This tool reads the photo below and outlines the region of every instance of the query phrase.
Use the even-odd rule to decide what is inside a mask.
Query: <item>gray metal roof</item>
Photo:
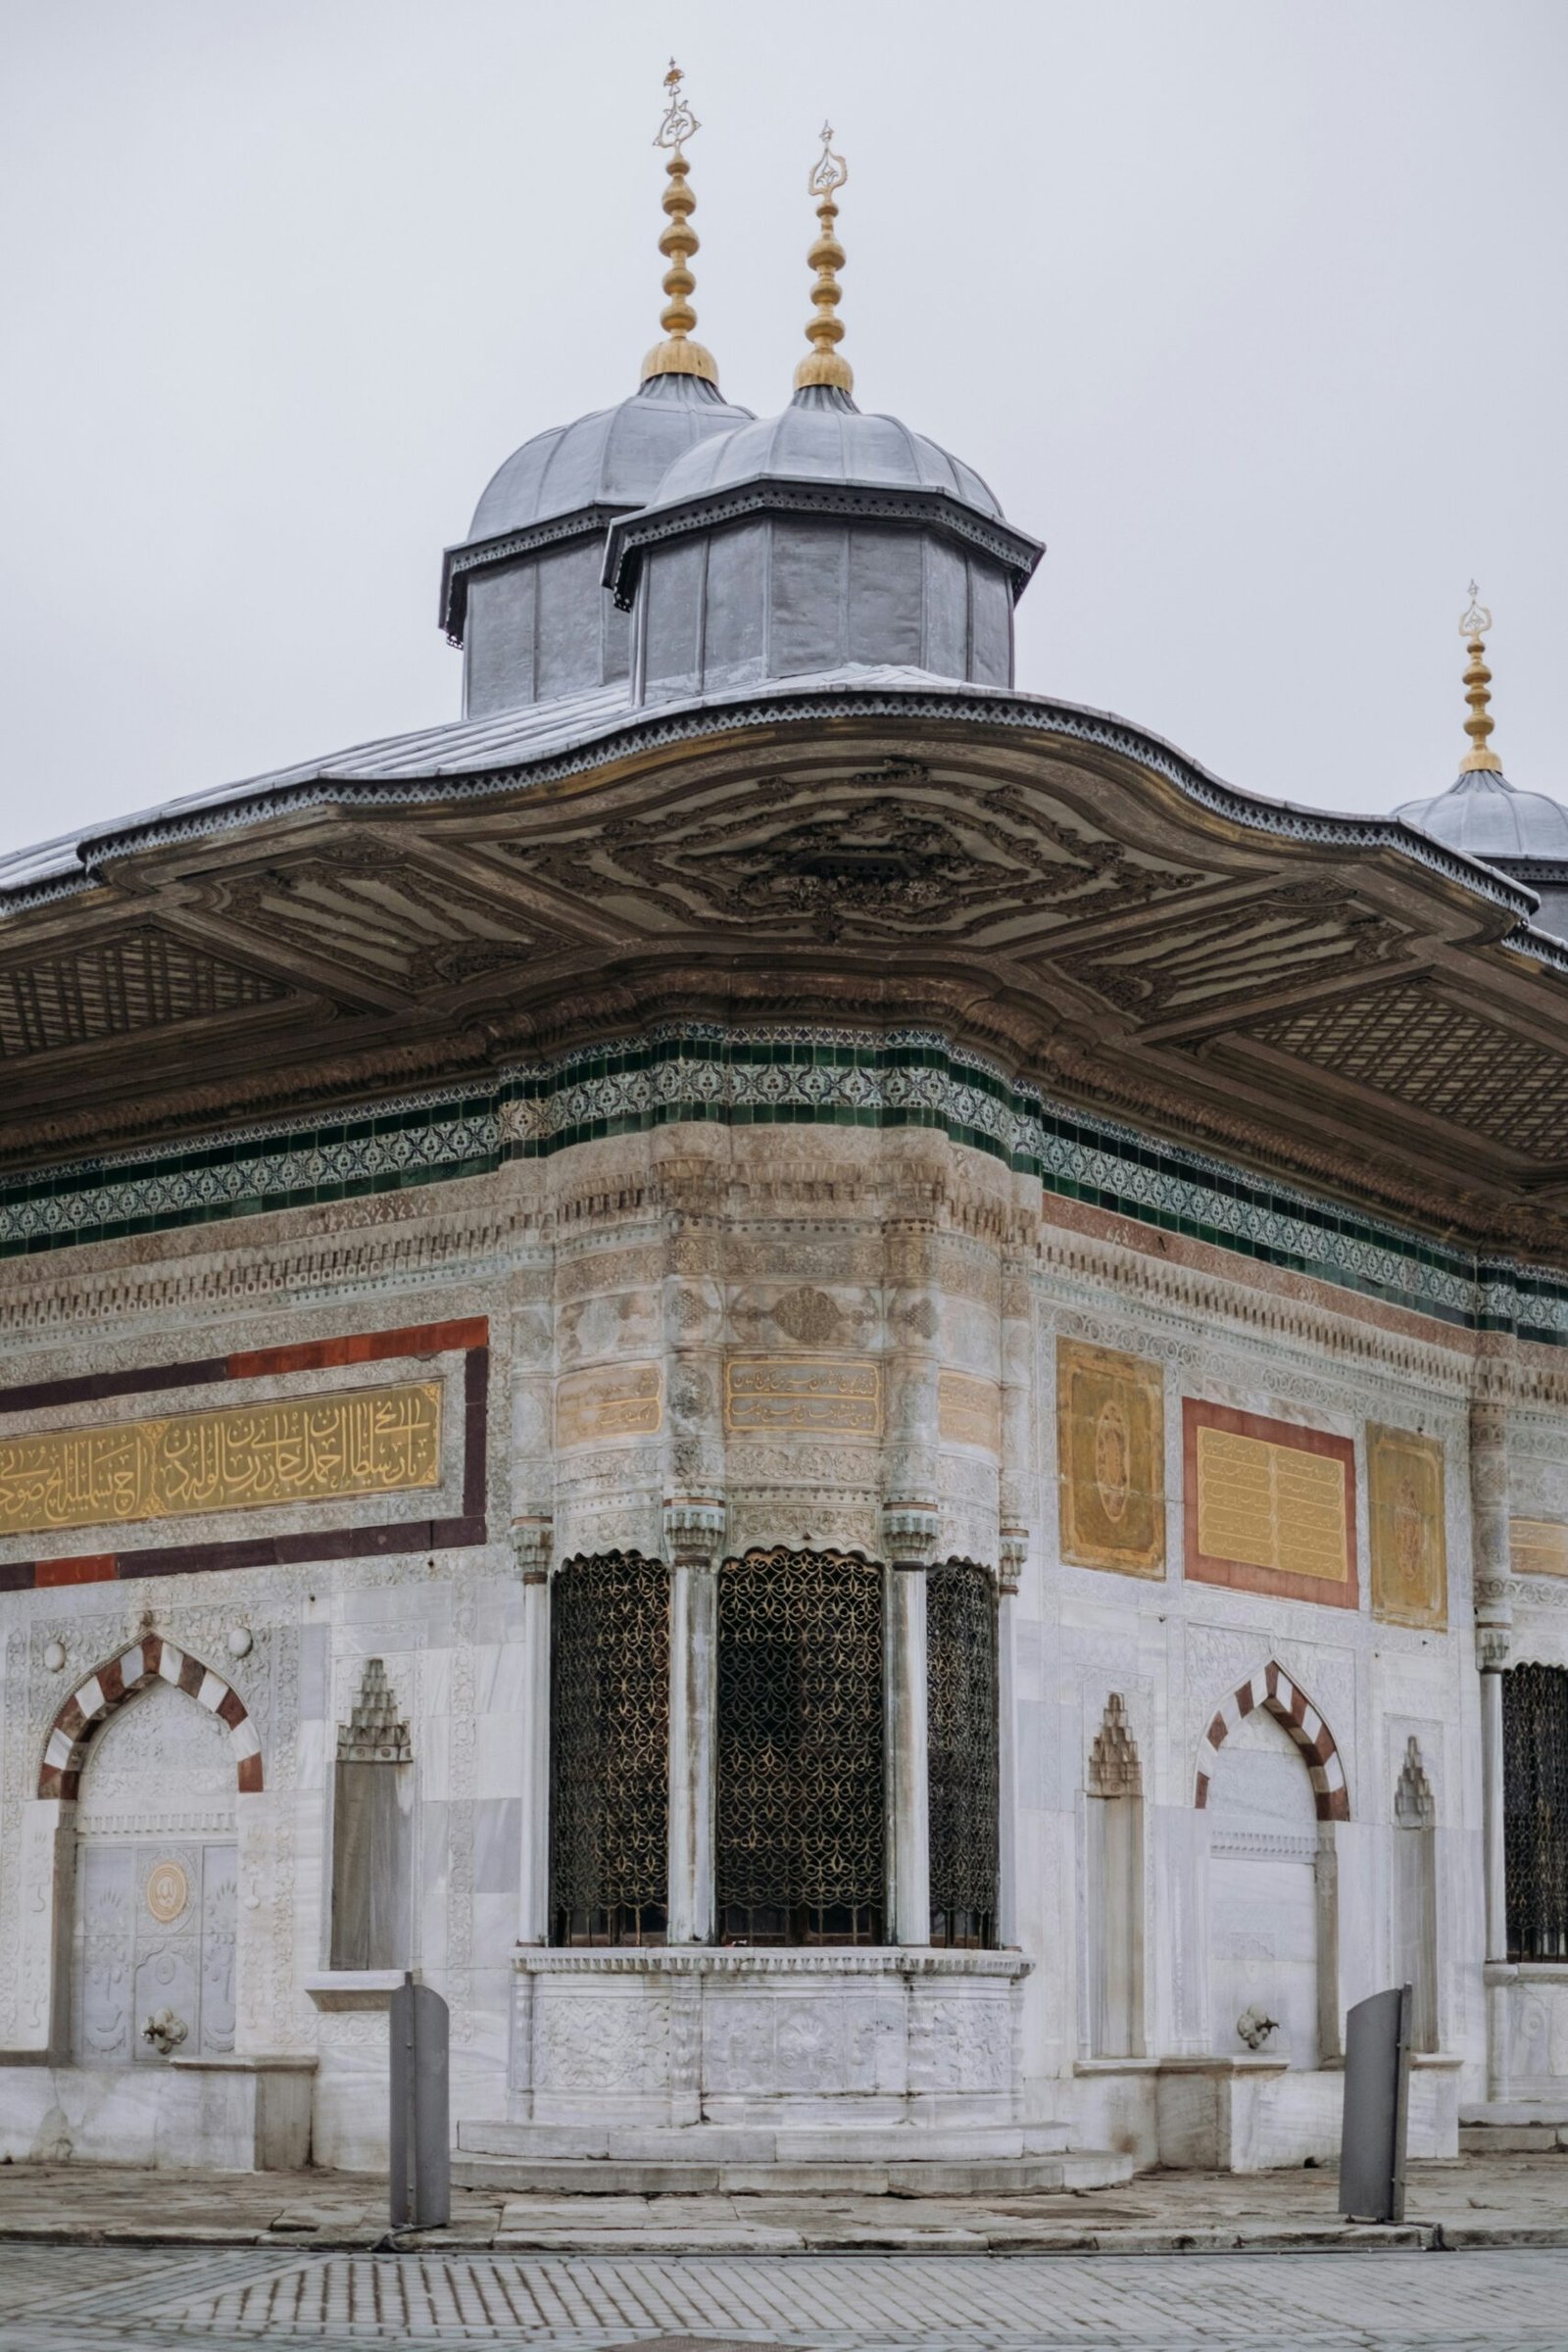
[[[1568,807],[1547,795],[1513,788],[1498,771],[1470,771],[1440,795],[1403,804],[1393,812],[1403,822],[1467,855],[1480,859],[1568,861]]]
[[[674,460],[649,502],[663,506],[761,477],[940,491],[991,517],[1002,517],[1001,505],[983,478],[971,467],[893,416],[858,412],[847,398],[825,387],[798,393],[781,415],[738,426],[735,430],[701,442]]]
[[[651,497],[662,474],[680,455],[705,438],[752,421],[753,411],[724,402],[713,386],[693,375],[653,376],[625,401],[534,436],[512,455],[498,470],[480,497],[467,537],[471,540],[489,539],[596,505],[640,506]]]
[[[752,725],[829,720],[843,713],[1046,731],[1118,753],[1164,776],[1190,801],[1251,828],[1350,853],[1393,849],[1510,909],[1521,919],[1518,943],[1551,963],[1568,965],[1568,949],[1524,927],[1537,903],[1534,891],[1394,818],[1329,812],[1248,793],[1221,782],[1159,738],[1106,712],[998,688],[964,685],[915,669],[886,665],[845,668],[651,707],[630,703],[624,685],[373,741],[55,839],[0,858],[0,913],[88,889],[95,860],[132,849],[258,822],[291,808],[328,803],[374,807],[481,795],[593,770],[613,744],[620,756]]]

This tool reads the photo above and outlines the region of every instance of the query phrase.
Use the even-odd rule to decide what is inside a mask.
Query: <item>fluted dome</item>
[[[1462,854],[1493,863],[1536,860],[1568,861],[1568,807],[1547,795],[1513,788],[1497,769],[1467,772],[1443,794],[1402,804],[1393,814]]]
[[[1012,608],[1044,550],[1006,522],[990,488],[974,470],[894,417],[859,413],[844,389],[815,383],[799,390],[781,416],[736,427],[685,452],[670,465],[648,507],[618,518],[610,531],[606,573],[620,607],[634,609],[634,691],[642,700],[736,690],[770,679],[893,664],[962,682],[1006,686],[1012,682]]]
[[[1002,508],[985,480],[967,465],[891,416],[860,413],[841,397],[821,392],[799,397],[776,417],[756,420],[694,448],[673,461],[657,489],[660,505],[731,487],[759,477],[925,490],[950,496],[984,515],[1001,517]]]
[[[445,553],[441,616],[450,638],[465,647],[465,714],[471,716],[585,691],[627,676],[629,664],[629,628],[602,582],[605,533],[612,519],[652,498],[669,466],[704,440],[751,422],[753,412],[724,402],[713,385],[695,374],[661,373],[620,403],[532,437],[501,466],[478,502],[467,538]]]
[[[541,522],[598,506],[636,507],[648,502],[671,464],[706,438],[751,421],[754,413],[723,401],[715,387],[696,375],[652,376],[637,393],[619,403],[536,435],[514,452],[495,473],[477,504],[467,537],[469,543],[529,528]]]

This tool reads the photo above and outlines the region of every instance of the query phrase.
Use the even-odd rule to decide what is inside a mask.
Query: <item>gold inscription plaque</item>
[[[658,1363],[642,1362],[594,1367],[564,1375],[558,1383],[556,1394],[557,1444],[564,1448],[620,1438],[656,1434],[662,1424],[662,1372]]]
[[[1568,1523],[1517,1518],[1509,1521],[1510,1566],[1515,1575],[1568,1578]]]
[[[939,1374],[938,1405],[940,1437],[947,1441],[983,1447],[995,1454],[1000,1453],[1001,1428],[1001,1404],[999,1384],[983,1378],[944,1369]]]
[[[1165,1544],[1163,1381],[1159,1364],[1061,1338],[1057,1344],[1057,1404],[1060,1549],[1066,1562],[1155,1578],[1164,1575]]]
[[[1388,1622],[1440,1630],[1446,1624],[1446,1567],[1443,1447],[1439,1442],[1409,1432],[1368,1424],[1366,1435],[1370,1512],[1372,1604],[1373,1615]]]
[[[1335,1456],[1202,1425],[1197,1433],[1199,1548],[1204,1555],[1315,1582],[1345,1584],[1348,1575],[1346,1530],[1346,1484],[1344,1463]]]
[[[334,1498],[434,1486],[440,1479],[441,1383],[435,1382],[254,1403],[213,1411],[24,1435],[0,1441],[0,1534],[22,1534]]]
[[[148,1912],[161,1925],[171,1925],[183,1914],[189,1899],[189,1882],[185,1871],[178,1861],[167,1860],[155,1864],[146,1881],[145,1897]]]
[[[882,1432],[881,1369],[874,1359],[851,1358],[822,1359],[781,1356],[735,1356],[725,1360],[724,1424],[732,1433],[809,1432],[876,1439]]]

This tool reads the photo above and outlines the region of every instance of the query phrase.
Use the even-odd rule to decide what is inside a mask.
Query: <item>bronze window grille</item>
[[[843,1555],[777,1549],[723,1563],[718,1577],[716,1886],[720,1941],[733,1944],[864,1944],[882,1940],[885,1891],[883,1653],[883,1581],[881,1569]]]
[[[1529,1663],[1514,1668],[1502,1676],[1505,1879],[1508,1954],[1510,1959],[1556,1961],[1568,1958],[1568,1669]]]
[[[995,1943],[999,1870],[999,1808],[997,1606],[993,1580],[983,1567],[954,1560],[926,1571],[930,1902],[933,1945],[987,1949]]]
[[[610,1555],[568,1562],[554,1578],[551,1595],[551,1708],[550,1905],[553,1942],[566,1945],[662,1943],[666,1933],[669,1633],[669,1576],[663,1565],[635,1556]]]

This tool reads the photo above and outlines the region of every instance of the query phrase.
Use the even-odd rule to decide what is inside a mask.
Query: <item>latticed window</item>
[[[1568,1670],[1526,1663],[1503,1675],[1504,1811],[1507,1928],[1510,1959],[1556,1960],[1568,1958]]]
[[[666,1930],[669,1636],[669,1577],[664,1566],[634,1556],[613,1555],[572,1562],[559,1571],[552,1588],[550,1901],[553,1940],[560,1944],[662,1943]]]
[[[883,1938],[885,1876],[882,1571],[863,1562],[836,1555],[778,1549],[724,1563],[718,1578],[718,1668],[716,1890],[721,1939],[734,1944],[875,1943]]]
[[[999,1798],[996,1596],[990,1575],[975,1564],[954,1561],[926,1571],[931,1936],[932,1944],[985,1948],[995,1942],[999,1864]]]

